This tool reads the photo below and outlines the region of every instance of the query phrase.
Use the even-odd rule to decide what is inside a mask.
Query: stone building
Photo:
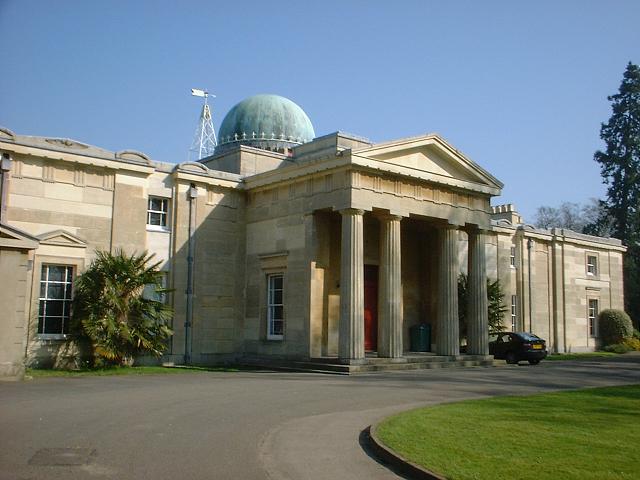
[[[216,154],[199,162],[160,163],[135,150],[112,152],[69,139],[24,136],[0,128],[0,151],[3,155],[0,248],[2,330],[8,356],[0,359],[3,374],[18,373],[25,358],[28,364],[52,365],[63,360],[74,278],[93,260],[96,250],[152,251],[161,262],[168,287],[174,290],[166,299],[174,306],[173,335],[165,360],[206,364],[237,360],[334,358],[344,364],[366,364],[369,351],[400,362],[408,352],[410,327],[425,322],[433,325],[432,350],[440,356],[459,356],[457,281],[460,271],[469,273],[469,325],[466,354],[485,359],[488,353],[486,278],[500,278],[507,295],[506,327],[541,334],[555,351],[592,350],[597,343],[596,311],[608,307],[623,308],[621,242],[558,230],[540,231],[523,224],[511,206],[490,207],[491,198],[501,194],[502,183],[435,133],[378,144],[342,132],[316,137],[311,122],[299,106],[282,97],[263,95],[242,101],[222,120]]]

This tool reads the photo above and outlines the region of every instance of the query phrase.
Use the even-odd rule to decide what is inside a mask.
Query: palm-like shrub
[[[97,256],[90,266],[76,281],[74,300],[72,330],[75,338],[88,345],[92,353],[92,359],[101,359],[109,363],[122,365],[132,363],[134,356],[145,354],[160,356],[166,347],[166,341],[173,334],[167,325],[172,315],[172,308],[157,300],[143,297],[145,286],[152,286],[157,293],[162,293],[162,274],[158,269],[159,263],[151,263],[153,255],[147,253],[128,255],[120,249],[113,254],[102,251],[96,252]]]
[[[598,329],[602,344],[606,346],[620,343],[625,339],[633,336],[633,326],[630,318],[623,310],[610,309],[606,309],[601,311],[598,317]]]

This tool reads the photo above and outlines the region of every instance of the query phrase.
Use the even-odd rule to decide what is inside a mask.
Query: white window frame
[[[170,198],[166,197],[156,196],[149,195],[147,203],[147,217],[146,224],[147,230],[160,231],[169,231],[169,208]],[[160,210],[152,208],[152,201],[157,200],[162,201]],[[156,225],[151,223],[152,214],[153,216],[160,215],[160,225]]]
[[[598,299],[592,298],[588,298],[587,303],[587,320],[588,330],[589,336],[593,338],[597,337],[597,317],[599,313],[599,303]]]
[[[586,258],[587,258],[586,263],[586,267],[587,275],[596,277],[598,274],[598,256],[595,254],[591,254],[587,253]],[[592,262],[590,262],[590,258],[591,259],[595,260]]]
[[[267,274],[267,340],[283,340],[284,338],[285,323],[284,312],[284,273],[280,272],[276,273]],[[276,333],[276,323],[281,322],[281,333]],[[276,280],[280,280],[281,284],[280,289],[276,288]],[[280,302],[277,303],[276,294],[280,290]],[[280,312],[280,318],[278,318],[277,312]]]
[[[516,248],[515,246],[511,246],[510,249],[510,267],[514,269],[516,268]]]
[[[41,266],[41,275],[39,283],[38,312],[38,323],[36,329],[37,337],[43,339],[61,339],[66,338],[71,314],[71,305],[73,298],[74,266],[52,263],[43,263]],[[62,316],[47,315],[47,301],[62,301]],[[47,317],[52,318],[61,318],[61,331],[53,333],[45,333],[46,329]],[[50,280],[50,271],[51,267],[59,267],[64,268],[64,275],[62,281],[58,281]],[[55,298],[49,297],[50,290],[48,286],[53,285],[63,286],[63,298]],[[44,284],[44,297],[42,294],[42,287]],[[45,315],[40,315],[42,310]],[[65,315],[65,308],[67,312]]]
[[[517,330],[517,295],[512,295],[511,298],[511,331],[514,332]]]

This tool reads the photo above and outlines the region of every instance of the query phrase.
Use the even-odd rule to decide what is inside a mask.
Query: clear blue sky
[[[493,203],[514,203],[529,221],[539,205],[556,205],[565,200],[579,202],[605,194],[593,153],[600,147],[599,127],[611,115],[607,96],[617,91],[627,62],[640,63],[640,1],[538,1],[534,2],[352,1],[291,2],[131,1],[0,0],[0,124],[20,134],[67,137],[112,150],[137,149],[160,161],[179,162],[186,160],[199,112],[199,99],[190,96],[191,87],[206,88],[218,95],[214,102],[214,122],[217,129],[225,113],[239,100],[258,93],[276,93],[292,99],[308,113],[318,135],[341,130],[364,136],[376,142],[436,131],[505,183],[504,194]]]

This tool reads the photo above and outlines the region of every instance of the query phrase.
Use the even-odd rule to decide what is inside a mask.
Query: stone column
[[[339,345],[338,352],[341,361],[364,360],[364,269],[363,246],[363,211],[355,209],[341,210],[342,220],[340,295]]]
[[[455,225],[447,225],[439,230],[439,250],[438,283],[437,327],[436,350],[438,355],[459,355],[459,329],[457,284],[459,272],[458,261],[458,231]]]
[[[488,355],[488,310],[485,247],[485,237],[482,232],[477,230],[468,232],[468,275],[467,323],[468,353],[475,355]]]
[[[378,311],[379,315],[378,344],[378,355],[382,357],[398,358],[403,356],[402,292],[401,273],[401,217],[393,215],[380,216],[380,259]]]

